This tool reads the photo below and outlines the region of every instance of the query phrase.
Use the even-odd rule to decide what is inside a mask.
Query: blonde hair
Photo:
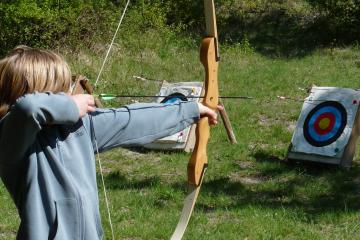
[[[0,118],[4,116],[8,111],[11,105],[20,97],[29,93],[50,91],[55,93],[60,92],[67,92],[70,90],[71,80],[71,75],[70,68],[62,57],[51,51],[36,49],[25,46],[18,46],[6,57],[0,61]]]

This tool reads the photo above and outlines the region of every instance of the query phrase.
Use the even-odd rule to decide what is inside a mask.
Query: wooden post
[[[351,168],[351,165],[355,152],[357,140],[359,136],[360,132],[360,108],[358,108],[352,131],[347,145],[345,149],[342,157],[340,163],[340,165],[342,168],[349,169]]]
[[[219,100],[219,104],[224,108],[221,110],[219,110],[220,116],[221,114],[222,121],[227,132],[228,137],[231,143],[233,144],[237,144],[237,142],[236,137],[232,128],[232,126],[226,111],[224,104],[220,101]]]

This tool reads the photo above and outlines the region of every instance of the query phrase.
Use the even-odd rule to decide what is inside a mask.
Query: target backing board
[[[164,82],[158,94],[160,96],[168,96],[166,97],[157,97],[156,102],[160,103],[169,104],[173,104],[179,101],[194,101],[198,102],[200,99],[195,97],[200,97],[202,92],[203,86],[203,82],[186,82],[170,83]],[[152,149],[173,150],[184,150],[188,152],[192,151],[194,147],[195,141],[195,125],[192,125],[179,132],[161,139],[159,139],[149,144],[146,144],[144,147]]]
[[[288,154],[288,159],[308,160],[312,161],[323,162],[341,165],[345,155],[348,157],[349,142],[353,143],[354,138],[357,138],[357,132],[353,131],[354,123],[357,122],[357,115],[359,107],[360,91],[349,89],[330,87],[313,87],[309,97],[305,99],[302,109],[291,143]]]

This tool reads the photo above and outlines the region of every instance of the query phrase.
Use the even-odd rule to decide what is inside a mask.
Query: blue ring
[[[308,143],[316,147],[322,147],[330,144],[336,141],[342,134],[347,124],[347,112],[345,108],[341,103],[333,101],[327,101],[323,102],[316,106],[310,111],[305,119],[303,126],[303,134]],[[316,131],[314,125],[319,116],[324,113],[328,113],[333,114],[335,118],[335,122],[333,127],[330,132],[324,135],[319,135]]]
[[[342,118],[341,114],[338,109],[332,106],[328,106],[318,110],[318,111],[314,113],[314,115],[310,117],[309,124],[309,133],[310,137],[319,142],[323,142],[328,140],[335,136],[341,126],[341,118]],[[315,127],[314,125],[319,116],[324,113],[329,113],[334,115],[335,119],[335,123],[333,127],[330,132],[324,135],[320,135],[316,132]]]

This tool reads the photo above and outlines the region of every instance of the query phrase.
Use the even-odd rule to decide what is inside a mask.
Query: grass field
[[[306,90],[310,85],[358,88],[360,72],[360,47],[353,47],[318,50],[300,58],[275,58],[261,55],[249,47],[240,45],[222,48],[219,79],[221,95],[251,96],[253,100],[228,100],[224,101],[239,144],[231,145],[227,140],[226,133],[221,123],[212,129],[212,136],[208,146],[209,166],[197,204],[184,239],[332,239],[360,239],[360,165],[358,151],[352,169],[348,171],[325,165],[303,163],[287,164],[283,161],[302,106],[301,102],[289,100],[278,100],[277,95],[301,100],[307,96]],[[101,155],[105,170],[105,179],[111,204],[111,211],[117,239],[168,239],[176,226],[186,191],[186,168],[189,154],[176,152],[134,151],[123,149],[116,149]],[[121,94],[155,94],[160,87],[154,82],[140,82],[131,77],[138,75],[175,82],[182,81],[203,81],[203,70],[198,60],[197,43],[188,42],[186,47],[179,47],[179,43],[139,42],[139,47],[130,48],[119,44],[114,50],[97,91]],[[0,184],[0,239],[14,239],[19,221],[14,207],[4,187]],[[99,47],[97,55],[85,50],[77,55],[65,54],[74,71],[95,80],[104,49]],[[111,236],[107,222],[103,194],[100,194],[103,225],[108,240]],[[134,98],[107,103],[113,106],[131,102]]]

